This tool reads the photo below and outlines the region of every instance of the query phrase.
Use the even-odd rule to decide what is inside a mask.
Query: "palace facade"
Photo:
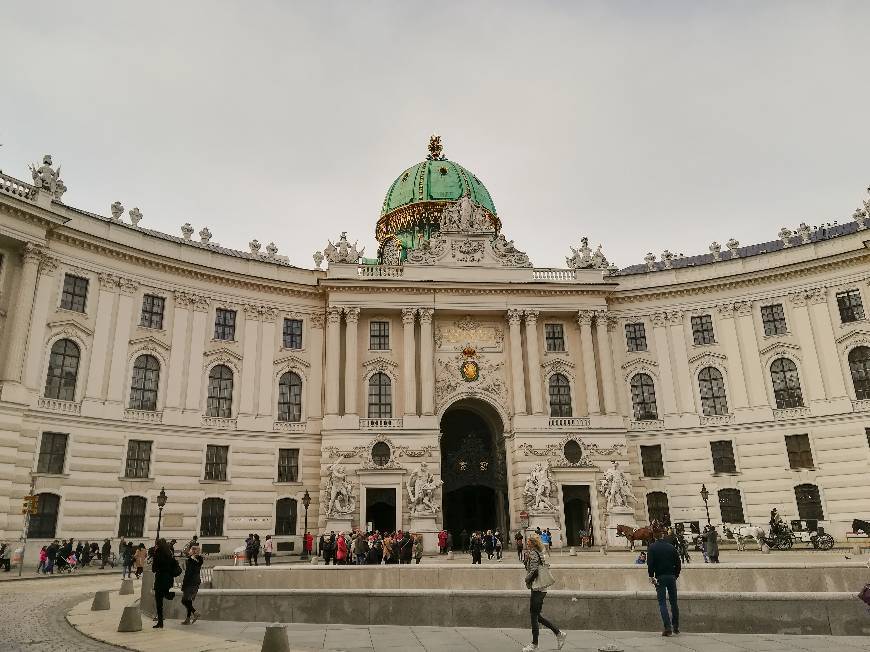
[[[33,184],[0,173],[0,539],[17,540],[28,522],[28,558],[52,537],[150,539],[157,531],[182,541],[197,533],[211,550],[231,551],[250,532],[273,533],[282,550],[299,550],[306,517],[311,532],[338,527],[421,528],[409,506],[407,479],[424,463],[437,484],[432,529],[519,528],[526,517],[557,529],[557,544],[574,545],[583,529],[603,543],[608,514],[599,484],[615,459],[631,482],[633,520],[707,521],[765,524],[773,506],[787,519],[818,519],[835,538],[843,538],[853,518],[870,516],[870,327],[864,306],[870,275],[868,201],[843,225],[780,231],[777,239],[759,245],[712,244],[703,256],[647,255],[643,264],[617,269],[582,239],[561,269],[537,268],[504,234],[494,202],[478,176],[444,157],[436,137],[425,160],[401,173],[390,187],[375,227],[379,249],[370,259],[343,235],[314,256],[316,268],[300,268],[256,240],[243,252],[216,245],[207,226],[197,233],[186,223],[178,237],[147,229],[141,211],[114,203],[105,217],[63,203],[65,187],[49,157],[32,171]],[[553,509],[528,503],[527,482],[533,468],[549,479],[543,496]],[[333,496],[334,469],[344,475],[350,496]],[[26,495],[37,495],[35,514],[21,514]]]

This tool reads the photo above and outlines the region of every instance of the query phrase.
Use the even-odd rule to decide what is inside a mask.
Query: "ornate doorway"
[[[372,529],[385,533],[390,533],[396,530],[396,488],[366,488],[366,523],[372,523]]]
[[[563,485],[562,490],[565,521],[565,538],[568,546],[579,546],[581,542],[581,532],[584,532],[586,537],[592,537],[592,529],[590,490],[589,485]]]
[[[452,405],[444,414],[441,421],[441,474],[443,482],[443,527],[452,533],[455,545],[459,545],[461,532],[465,530],[469,535],[474,531],[499,530],[504,538],[508,537],[509,510],[502,421],[496,411],[485,402],[474,400],[463,400]]]

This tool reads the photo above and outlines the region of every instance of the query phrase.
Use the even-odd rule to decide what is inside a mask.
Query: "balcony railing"
[[[712,415],[708,416],[704,415],[700,415],[700,425],[712,426],[725,425],[730,424],[734,422],[734,414],[727,414],[725,415]]]
[[[404,274],[404,268],[400,266],[374,265],[360,265],[358,268],[358,276],[364,278],[401,278]]]
[[[10,176],[0,173],[0,192],[25,199],[34,200],[37,192],[36,188]]]
[[[572,281],[576,280],[576,271],[572,269],[542,268],[536,268],[532,270],[533,280],[538,281]]]
[[[363,419],[360,419],[360,429],[364,430],[401,429],[403,426],[403,422],[402,418],[367,418]]]
[[[634,431],[657,430],[664,429],[664,420],[658,419],[651,419],[647,420],[629,420],[629,429]]]
[[[549,417],[549,428],[562,429],[587,428],[591,426],[591,420],[587,417]]]
[[[857,412],[870,412],[870,400],[857,400],[853,402],[853,410]]]
[[[811,416],[811,410],[807,407],[796,407],[798,408],[775,409],[773,411],[775,421],[776,420],[787,420],[807,417]]]
[[[144,410],[126,409],[124,412],[124,420],[146,423],[162,423],[163,411],[150,411]]]
[[[306,429],[306,422],[275,421],[273,425],[273,431],[303,433]]]
[[[37,407],[41,409],[57,413],[77,415],[81,414],[81,404],[77,402],[39,397]]]
[[[202,426],[220,429],[233,430],[237,429],[237,419],[233,418],[227,418],[203,416],[202,419]]]

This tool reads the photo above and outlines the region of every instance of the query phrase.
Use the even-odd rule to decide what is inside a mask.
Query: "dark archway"
[[[497,528],[502,534],[504,540],[508,539],[509,507],[502,421],[495,409],[480,400],[463,400],[452,405],[444,414],[441,421],[441,475],[444,483],[442,504],[444,528],[453,534],[454,547],[460,545],[462,531],[470,532]]]
[[[366,504],[365,509],[366,521],[372,523],[372,529],[385,533],[393,533],[396,529],[396,488],[366,488]]]

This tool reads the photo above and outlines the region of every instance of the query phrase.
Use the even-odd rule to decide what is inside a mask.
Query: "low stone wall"
[[[525,572],[518,563],[504,563],[496,565],[418,565],[320,566],[300,565],[272,567],[214,567],[212,589],[381,589],[508,590],[522,590]],[[706,592],[807,592],[858,591],[863,584],[860,569],[867,569],[862,563],[796,564],[755,564],[747,563],[708,565],[702,564],[685,565],[680,578],[680,590]],[[553,573],[557,580],[554,590],[593,591],[647,591],[649,587],[646,567],[632,564],[609,565],[603,564],[559,564],[553,566]]]

